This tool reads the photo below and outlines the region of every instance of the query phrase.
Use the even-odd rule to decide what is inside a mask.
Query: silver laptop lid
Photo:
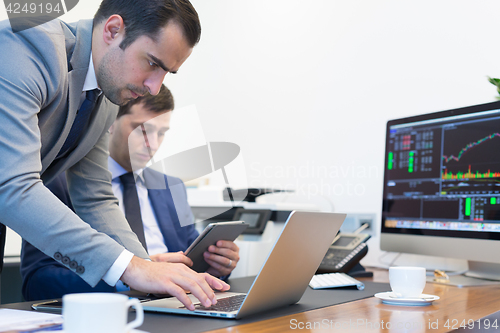
[[[247,296],[238,313],[237,318],[279,307],[296,303],[302,296],[343,222],[347,214],[294,211],[289,217],[279,237],[249,291]]]

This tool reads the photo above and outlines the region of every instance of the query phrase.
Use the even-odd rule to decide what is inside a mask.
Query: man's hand
[[[192,267],[193,263],[191,259],[184,254],[184,252],[180,251],[179,252],[171,253],[163,253],[152,255],[150,257],[152,261],[157,262],[181,263],[182,263],[188,266],[188,267]]]
[[[217,303],[213,289],[224,291],[229,290],[229,285],[222,281],[206,273],[197,273],[190,269],[183,263],[151,262],[134,256],[121,277],[121,281],[127,284],[133,289],[144,292],[159,294],[169,294],[174,296],[190,310],[194,310],[194,306],[189,298],[186,294],[185,290],[190,291],[206,308]]]
[[[212,245],[208,248],[208,251],[204,252],[204,256],[205,260],[211,267],[206,272],[218,277],[229,275],[234,269],[236,265],[240,258],[239,255],[239,248],[234,242],[230,241],[221,240],[216,243],[216,246]]]

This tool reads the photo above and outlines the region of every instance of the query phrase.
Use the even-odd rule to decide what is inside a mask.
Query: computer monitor
[[[383,197],[380,245],[381,250],[462,259],[468,260],[469,266],[468,276],[485,279],[500,280],[500,102],[485,104],[392,120],[387,123]]]

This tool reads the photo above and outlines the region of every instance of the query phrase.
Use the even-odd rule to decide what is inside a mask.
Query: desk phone
[[[339,233],[335,238],[332,244],[329,248],[316,273],[326,273],[341,272],[346,273],[350,270],[367,254],[368,250],[367,244],[365,243],[371,236],[367,234],[355,234]]]

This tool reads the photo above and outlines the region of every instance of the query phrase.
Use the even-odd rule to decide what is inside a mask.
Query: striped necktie
[[[86,125],[95,106],[99,95],[99,89],[95,89],[86,92],[86,98],[78,111],[70,131],[67,138],[57,156],[58,159],[63,156],[73,148],[81,135],[83,130],[86,126]]]

